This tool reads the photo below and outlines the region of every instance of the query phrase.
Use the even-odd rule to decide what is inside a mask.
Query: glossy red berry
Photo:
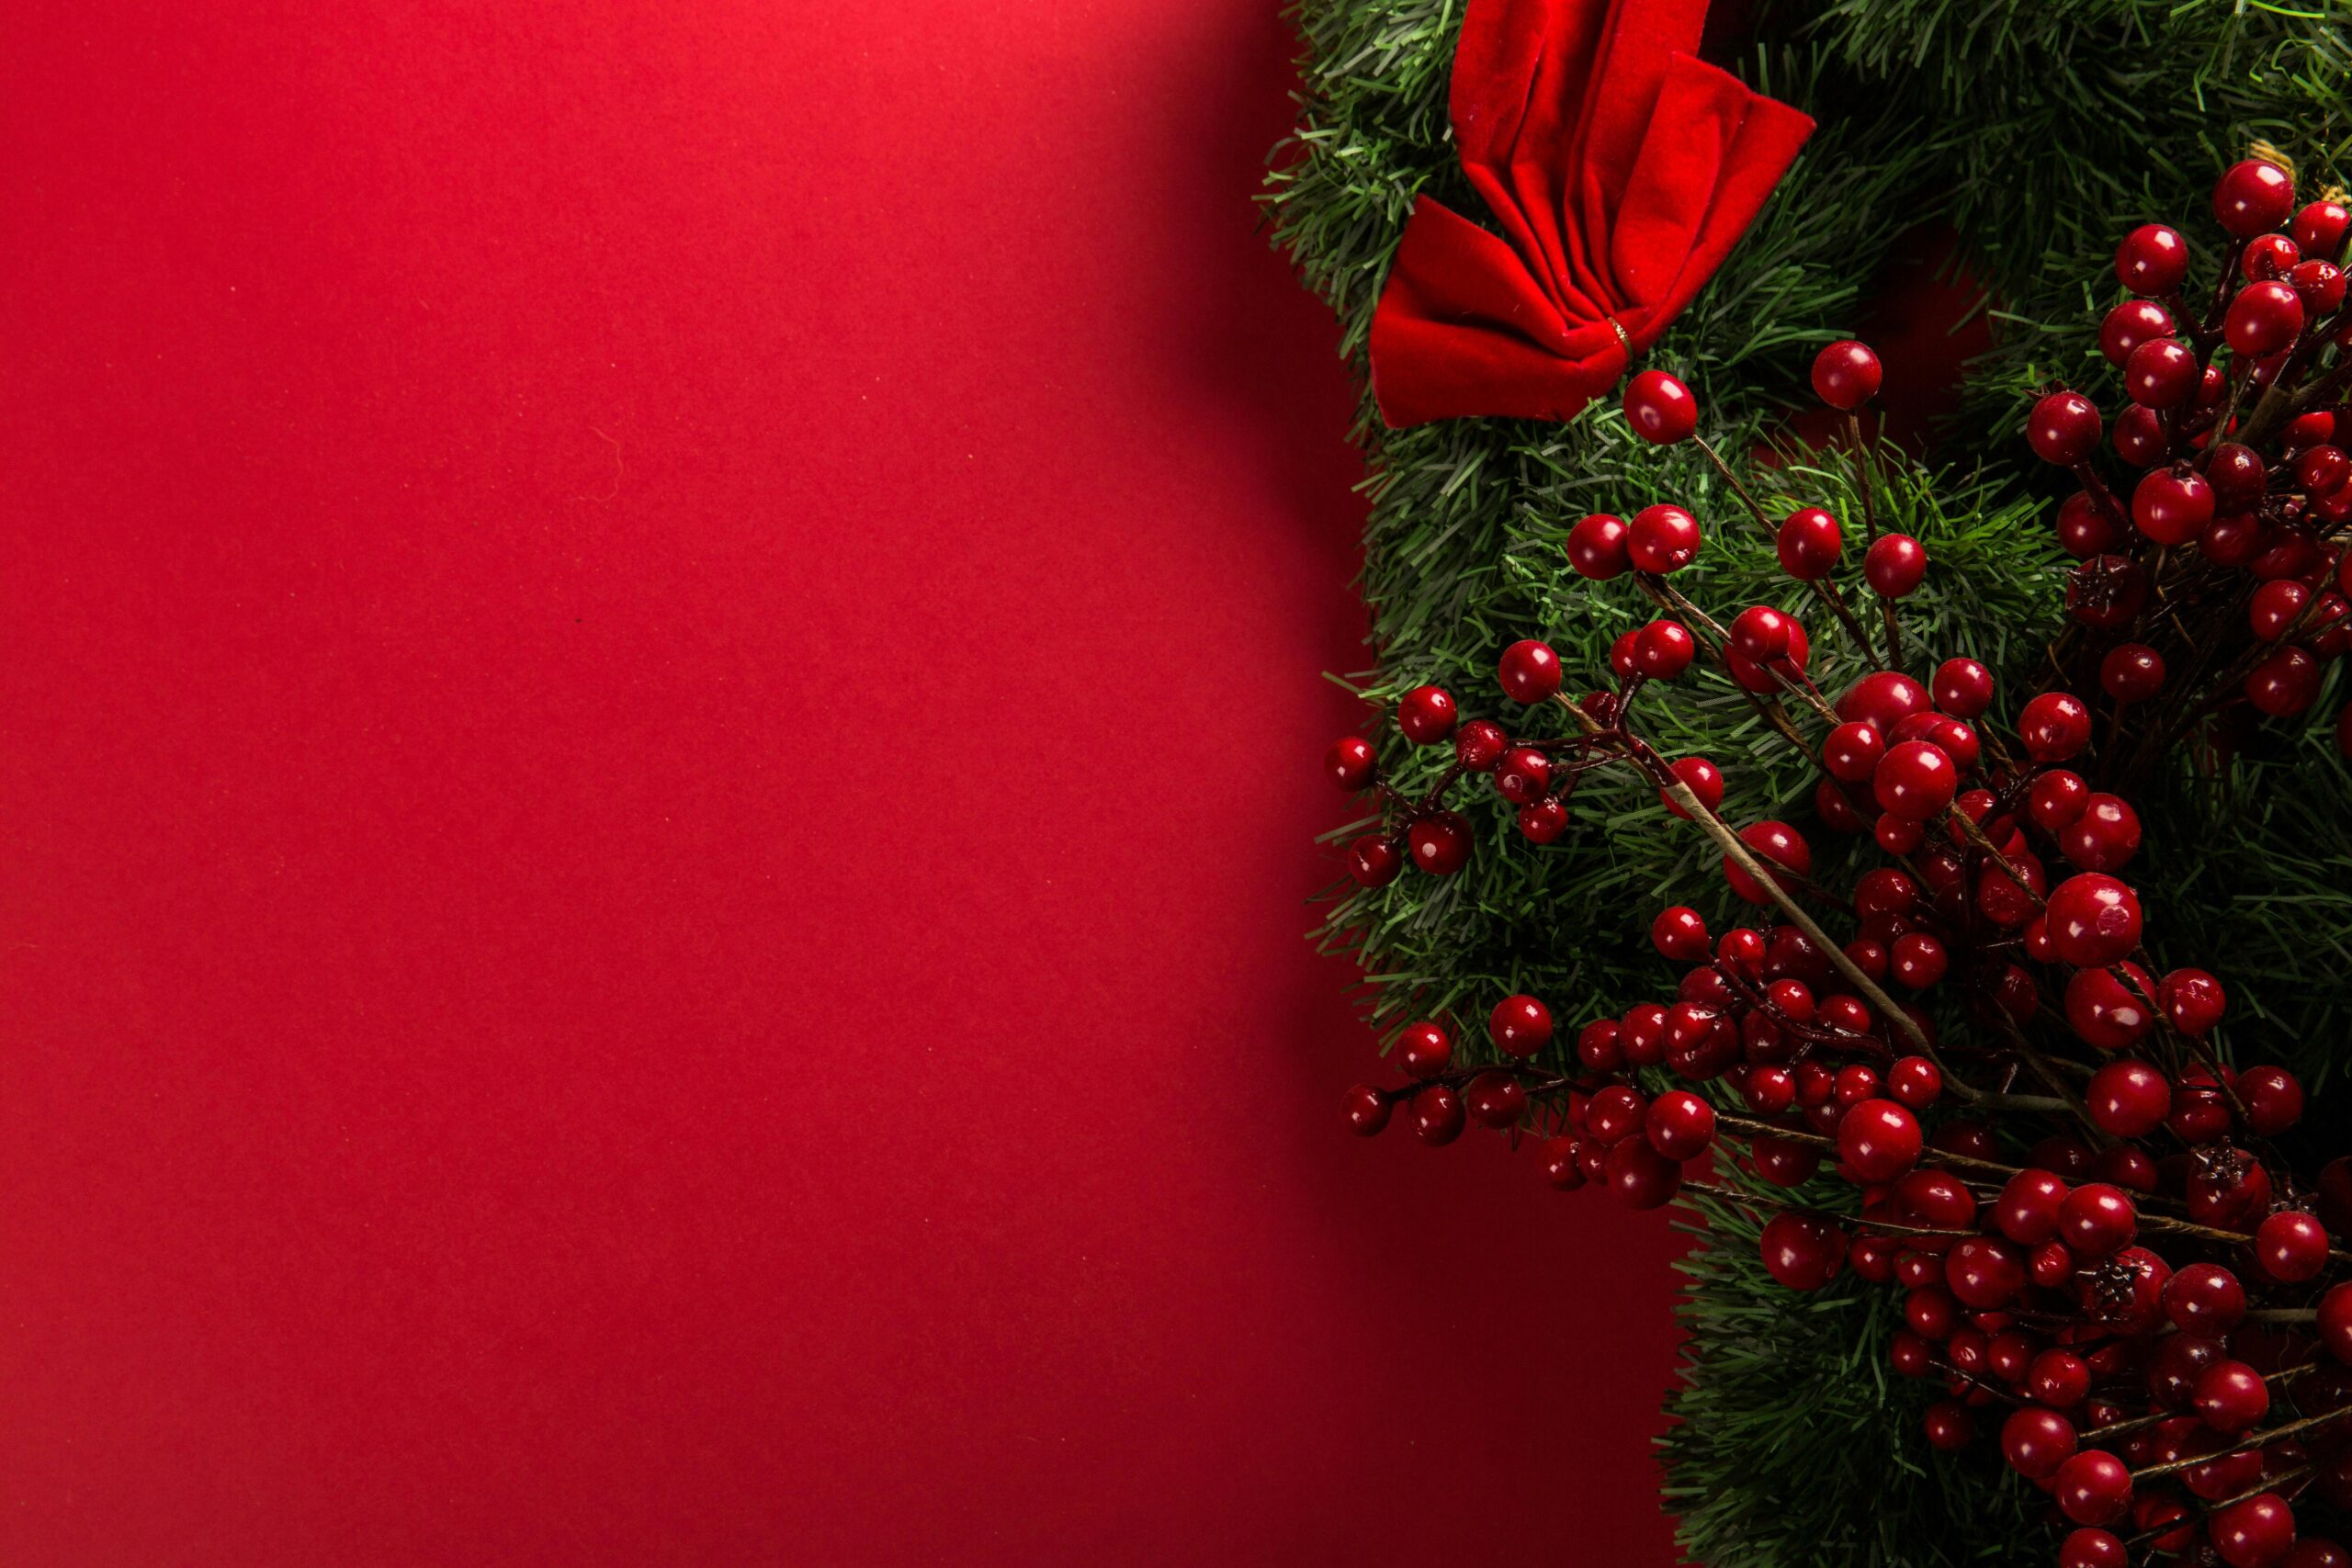
[[[2331,443],[2315,446],[2307,449],[2296,458],[2295,472],[2297,480],[2311,497],[2324,499],[2336,495],[2352,479],[2352,460],[2342,448]]]
[[[1891,533],[1883,535],[1870,546],[1865,557],[1865,576],[1873,590],[1885,598],[1903,599],[1917,588],[1924,577],[1928,564],[1927,551],[1910,536]]]
[[[1891,736],[1905,718],[1928,711],[1931,705],[1928,691],[1917,681],[1895,671],[1880,671],[1860,678],[1838,701],[1835,708],[1841,720],[1868,722],[1883,736]]]
[[[1410,742],[1418,746],[1441,743],[1453,733],[1459,712],[1450,693],[1431,684],[1410,689],[1399,701],[1396,716],[1400,729]]]
[[[1375,1135],[1387,1125],[1391,1112],[1391,1101],[1379,1090],[1370,1086],[1359,1084],[1348,1089],[1343,1097],[1342,1111],[1344,1121],[1350,1131],[1363,1136]]]
[[[1891,1181],[1917,1164],[1924,1144],[1917,1122],[1908,1110],[1890,1099],[1865,1100],[1848,1110],[1839,1120],[1837,1136],[1841,1158],[1864,1181]]]
[[[2306,256],[2335,258],[2341,249],[2347,227],[2352,227],[2352,211],[2340,202],[2323,198],[2305,205],[2294,217],[2291,232],[2300,251]]]
[[[2206,1530],[2212,1548],[2228,1568],[2276,1568],[2285,1562],[2296,1539],[2295,1518],[2290,1506],[2275,1492],[2264,1492],[2220,1509],[2207,1521]]]
[[[1817,355],[1811,369],[1811,382],[1815,394],[1831,408],[1851,412],[1874,397],[1881,387],[1883,369],[1877,355],[1866,345],[1854,340],[1842,340],[1826,345]]]
[[[1724,790],[1723,774],[1712,762],[1702,757],[1688,757],[1676,760],[1668,769],[1711,814],[1722,805]],[[1675,816],[1688,818],[1689,813],[1671,796],[1661,789],[1660,799]]]
[[[1842,532],[1836,519],[1826,510],[1809,506],[1791,513],[1779,528],[1775,549],[1783,572],[1797,581],[1813,581],[1826,576],[1837,565],[1842,547]]]
[[[2088,1528],[2072,1530],[2061,1544],[2057,1568],[2129,1568],[2129,1552],[2122,1540],[2109,1530]]]
[[[2075,1254],[2086,1258],[2103,1258],[2129,1245],[2136,1233],[2137,1209],[2128,1195],[2119,1188],[2106,1183],[2089,1183],[2071,1190],[2060,1205],[2058,1235]]]
[[[2123,1517],[2132,1500],[2129,1468],[2112,1453],[2098,1450],[2078,1451],[2059,1467],[2052,1494],[2066,1517],[2082,1525],[2105,1525]]]
[[[2144,343],[2169,337],[2175,330],[2175,322],[2168,310],[2151,299],[2131,299],[2113,307],[2103,320],[2098,338],[2103,355],[2119,367],[2124,366],[2136,349]]]
[[[2109,651],[2100,663],[2100,680],[2103,690],[2119,703],[2130,704],[2148,701],[2161,692],[2167,670],[2159,651],[2143,643],[2122,643]]]
[[[2048,935],[2053,949],[2060,960],[2082,968],[2102,968],[2125,957],[2138,945],[2142,930],[2142,911],[2137,895],[2128,885],[2107,874],[2086,873],[2069,878],[2052,890],[2047,901]]]
[[[1422,1143],[1440,1147],[1455,1140],[1465,1127],[1465,1111],[1460,1097],[1452,1088],[1433,1083],[1416,1093],[1411,1101],[1415,1134]]]
[[[1847,1252],[1847,1238],[1836,1226],[1813,1216],[1782,1210],[1764,1224],[1760,1239],[1760,1252],[1766,1270],[1784,1288],[1807,1292],[1821,1289],[1836,1276]]]
[[[1611,580],[1628,570],[1627,526],[1623,520],[1611,514],[1599,513],[1586,516],[1571,528],[1566,544],[1566,554],[1573,569],[1582,577],[1595,581]]]
[[[2170,440],[2164,419],[2154,412],[2132,403],[2122,410],[2116,420],[2112,439],[2115,451],[2128,464],[2136,468],[2146,468],[2155,465],[2165,457]]]
[[[1878,730],[1867,723],[1853,720],[1833,728],[1825,739],[1822,756],[1824,768],[1832,777],[1851,784],[1869,783],[1886,750]]]
[[[2261,1376],[2243,1361],[2225,1359],[2208,1366],[2196,1379],[2192,1402],[2199,1416],[2211,1427],[2226,1434],[2251,1429],[2269,1409],[2268,1387]]]
[[[1545,797],[1550,788],[1552,774],[1551,762],[1543,752],[1532,748],[1521,747],[1510,750],[1496,764],[1494,775],[1498,793],[1516,806],[1530,806]]]
[[[1716,1115],[1711,1104],[1698,1095],[1683,1090],[1669,1090],[1658,1096],[1649,1106],[1644,1127],[1645,1136],[1658,1153],[1672,1160],[1687,1160],[1701,1155],[1714,1142]]]
[[[2214,491],[2217,511],[2239,512],[2256,504],[2261,498],[2267,482],[2267,468],[2259,455],[2242,444],[2229,442],[2211,448],[2207,458],[2205,474]]]
[[[1697,644],[1689,630],[1679,622],[1661,618],[1646,624],[1637,634],[1634,656],[1634,667],[1645,677],[1657,680],[1673,680],[1685,671],[1697,655]]]
[[[2166,469],[2154,470],[2143,477],[2133,491],[2132,510],[2134,525],[2147,538],[2166,547],[2183,545],[2199,536],[2214,517],[2213,493],[2204,478],[2184,463]]]
[[[1632,565],[1642,571],[1663,575],[1677,571],[1694,558],[1702,546],[1702,534],[1697,521],[1689,512],[1678,506],[1663,503],[1644,508],[1629,524],[1625,541],[1627,557]]]
[[[1527,1095],[1516,1077],[1501,1071],[1491,1070],[1476,1076],[1464,1089],[1463,1097],[1468,1116],[1481,1125],[1499,1130],[1516,1125],[1527,1107]]]
[[[1479,719],[1462,724],[1455,736],[1455,754],[1457,762],[1467,771],[1483,772],[1496,767],[1509,749],[1509,733],[1493,721]]]
[[[2164,1287],[2163,1302],[2167,1316],[2182,1332],[2204,1335],[2224,1335],[2243,1319],[2248,1304],[2240,1280],[2226,1268],[2209,1262],[2197,1262],[2179,1269]]]
[[[1369,741],[1360,737],[1349,736],[1335,741],[1328,750],[1325,759],[1327,773],[1340,790],[1353,792],[1367,787],[1376,775],[1376,753]]]
[[[2223,333],[2233,353],[2250,358],[2259,358],[2282,352],[2292,344],[2304,325],[2305,314],[2301,299],[2290,284],[2275,281],[2250,285],[2240,290],[2231,302],[2224,316]]]
[[[1403,856],[1395,841],[1384,835],[1375,833],[1360,837],[1351,844],[1348,857],[1350,874],[1362,887],[1375,889],[1393,883],[1403,868]]]
[[[2088,399],[2072,390],[2059,390],[2043,397],[2030,412],[2027,427],[2028,441],[2039,457],[2055,466],[2072,468],[2086,460],[2097,447],[2104,427],[2098,411]]]
[[[1936,707],[1948,716],[1963,720],[1977,719],[1990,705],[1994,693],[1994,681],[1990,669],[1976,660],[1962,657],[1947,660],[1937,669],[1931,683],[1932,698]]]
[[[2212,197],[2213,216],[2226,232],[2241,240],[2285,227],[2294,210],[2293,178],[2277,164],[2250,158],[2230,166],[2217,181]]]
[[[2146,224],[2133,231],[2120,243],[2115,257],[2115,272],[2120,282],[2135,296],[2151,297],[2169,295],[2178,289],[2185,279],[2189,260],[2187,243],[2177,231],[2163,225]]]
[[[1803,836],[1786,823],[1768,820],[1741,829],[1737,836],[1754,856],[1769,868],[1778,866],[1802,878],[1810,876],[1813,862],[1809,845]],[[1735,894],[1748,903],[1761,905],[1771,901],[1771,894],[1745,869],[1725,856],[1722,862],[1724,874]]]
[[[2092,794],[2074,821],[2058,834],[2061,851],[2080,870],[2110,873],[2120,870],[2136,855],[2142,840],[2142,829],[2136,813],[2129,804],[2112,795]]]
[[[1922,821],[1936,817],[1951,806],[1958,787],[1958,773],[1951,758],[1939,748],[1924,740],[1907,740],[1890,749],[1880,761],[1872,775],[1873,794],[1882,810],[1910,820]]]
[[[2146,1035],[2155,1021],[2155,1010],[2148,996],[2155,987],[2137,964],[2119,964],[2114,969],[2094,968],[2078,970],[2069,980],[2064,998],[2067,1021],[2078,1036],[2097,1048],[2109,1051],[2126,1050]]]
[[[1523,1058],[1534,1055],[1551,1043],[1554,1033],[1554,1020],[1550,1010],[1540,1000],[1526,994],[1514,994],[1498,1002],[1489,1013],[1488,1034],[1495,1044],[1505,1053]]]
[[[1913,931],[1897,936],[1889,947],[1890,973],[1896,981],[1909,989],[1925,989],[1940,983],[1949,968],[1949,954],[1941,940],[1926,932]]]
[[[1725,649],[1725,660],[1730,674],[1738,684],[1751,692],[1770,693],[1780,689],[1783,676],[1792,679],[1804,672],[1809,660],[1810,644],[1804,626],[1794,616],[1776,612],[1789,637],[1786,652],[1764,663],[1750,658],[1736,646]]]
[[[1644,440],[1656,445],[1669,445],[1687,439],[1695,430],[1698,411],[1695,399],[1684,382],[1659,369],[1645,369],[1630,378],[1623,398],[1623,409],[1630,426]]]
[[[1440,811],[1416,818],[1408,830],[1408,848],[1416,866],[1431,875],[1450,875],[1459,872],[1467,862],[1473,843],[1473,831],[1467,819],[1454,811]]]
[[[2085,1092],[2085,1102],[2093,1122],[2103,1132],[2118,1137],[2135,1138],[2146,1135],[2162,1124],[2171,1107],[2170,1082],[2159,1069],[2143,1061],[2128,1059],[2108,1062],[2094,1074]]]
[[[2330,1237],[2318,1219],[2309,1213],[2284,1210],[2266,1217],[2255,1232],[2254,1251],[2262,1269],[2274,1280],[2299,1284],[2316,1277],[2326,1264]]]
[[[2271,717],[2291,717],[2307,710],[2316,699],[2321,677],[2320,667],[2312,655],[2300,647],[2290,646],[2276,649],[2246,677],[2243,687],[2248,699],[2256,709]]]
[[[2251,282],[2274,280],[2284,277],[2301,259],[2300,250],[2290,237],[2277,233],[2256,235],[2245,246],[2240,258],[2240,273],[2245,281]]]
[[[1928,1057],[1908,1055],[1897,1060],[1890,1069],[1887,1081],[1889,1092],[1898,1102],[1914,1111],[1926,1109],[1940,1097],[1944,1082],[1939,1069]]]
[[[2131,354],[2122,369],[2125,392],[2136,405],[2160,411],[2175,409],[2188,402],[2198,389],[2201,368],[2193,351],[2174,338],[2159,337],[2141,343]]]
[[[2342,306],[2346,296],[2347,281],[2345,272],[2333,262],[2314,259],[2301,262],[2289,271],[2286,280],[2296,291],[2303,305],[2307,319],[2331,315]]]
[[[1778,609],[1765,605],[1753,605],[1742,611],[1734,620],[1729,632],[1730,647],[1749,660],[1761,663],[1785,657],[1789,651],[1791,618]]]
[[[1527,705],[1547,700],[1560,690],[1563,673],[1555,652],[1545,644],[1532,639],[1523,639],[1510,645],[1502,655],[1498,667],[1498,679],[1504,692],[1511,700]]]
[[[2025,1378],[2026,1390],[2038,1401],[2057,1410],[2071,1409],[2087,1396],[2092,1380],[2088,1366],[2078,1357],[2063,1348],[2050,1348],[2035,1354]]]
[[[2260,1137],[2277,1137],[2300,1122],[2305,1107],[2305,1093],[2298,1078],[2282,1067],[2267,1065],[2246,1068],[2237,1078],[2235,1089],[2252,1131]]]
[[[1681,1182],[1681,1169],[1679,1164],[1660,1155],[1643,1139],[1628,1138],[1611,1147],[1604,1170],[1611,1190],[1620,1202],[1632,1209],[1645,1210],[1659,1207],[1671,1200]]]
[[[1408,1077],[1424,1081],[1444,1073],[1453,1064],[1453,1051],[1450,1036],[1440,1024],[1430,1021],[1409,1026],[1398,1036],[1397,1048],[1401,1066]]]
[[[2203,970],[2183,967],[2166,973],[2158,987],[2158,1000],[2173,1025],[2183,1033],[2201,1038],[2219,1021],[2226,1009],[2226,994],[2219,980]]]
[[[2011,1240],[2031,1247],[2047,1240],[2056,1233],[2062,1205],[2069,1190],[2063,1178],[2047,1170],[2027,1169],[2010,1178],[1994,1203],[1993,1215],[1997,1229]]]
[[[2055,1410],[2028,1406],[2014,1411],[2004,1423],[2001,1437],[2002,1453],[2012,1468],[2031,1480],[2052,1476],[2077,1450],[2075,1426]]]
[[[1930,1447],[1944,1452],[1956,1452],[1969,1446],[1975,1435],[1974,1418],[1967,1405],[1956,1400],[1943,1400],[1930,1405],[1923,1415],[1923,1433]]]
[[[2018,737],[2028,753],[2037,761],[2048,763],[2064,762],[2080,752],[2090,739],[2091,717],[2089,709],[2079,699],[2065,692],[2049,692],[2038,695],[2026,704],[2018,722]]]
[[[1681,963],[1701,963],[1707,959],[1712,950],[1712,942],[1704,919],[1696,909],[1683,905],[1666,908],[1654,918],[1651,931],[1652,943],[1664,957]]]
[[[2086,809],[2092,790],[2080,774],[2063,769],[2051,769],[2037,775],[2028,795],[2028,812],[2037,825],[2054,835],[2072,823]]]

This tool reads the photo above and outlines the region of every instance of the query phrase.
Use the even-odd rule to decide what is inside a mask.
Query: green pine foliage
[[[2034,467],[2018,434],[2034,389],[2063,378],[2112,405],[2113,381],[2094,344],[2116,239],[2139,221],[2172,220],[2197,241],[2213,175],[2260,138],[2294,156],[2308,193],[2352,157],[2352,3],[2175,0],[1839,0],[1759,7],[1758,31],[1722,62],[1821,122],[1804,155],[1724,268],[1648,357],[1700,393],[1705,434],[1728,454],[1763,446],[1817,345],[1854,331],[1870,282],[1931,222],[1957,231],[1962,263],[1987,290],[1996,346],[1971,372],[1965,413],[1924,468],[1885,450],[1872,456],[1880,519],[1923,540],[1935,567],[1904,612],[1909,667],[1961,652],[2022,677],[2056,629],[2063,561],[2048,527],[2054,477]],[[1860,668],[1836,628],[1774,570],[1769,537],[1689,444],[1659,450],[1634,440],[1610,399],[1564,424],[1469,419],[1387,433],[1365,399],[1358,427],[1372,502],[1360,587],[1372,615],[1367,667],[1340,679],[1364,698],[1385,768],[1421,768],[1383,718],[1404,690],[1431,681],[1461,695],[1467,714],[1521,720],[1494,686],[1495,657],[1520,636],[1549,641],[1575,681],[1599,679],[1614,636],[1655,613],[1631,585],[1577,580],[1560,548],[1576,518],[1673,500],[1702,518],[1709,544],[1676,584],[1710,607],[1767,601],[1799,613],[1814,634],[1815,680],[1834,694]],[[1754,1220],[1702,1198],[1702,1238],[1687,1261],[1687,1377],[1664,1448],[1687,1551],[1715,1568],[1957,1564],[2037,1559],[2049,1549],[2036,1495],[1980,1452],[1948,1460],[1917,1439],[1926,1388],[1889,1386],[1890,1297],[1848,1280],[1808,1299],[1773,1286],[1756,1259]],[[1545,849],[1521,842],[1491,791],[1457,790],[1480,847],[1462,874],[1329,894],[1322,942],[1361,961],[1365,1010],[1387,1037],[1409,1020],[1450,1016],[1474,1058],[1487,1007],[1511,990],[1545,996],[1573,1024],[1670,994],[1674,975],[1647,946],[1646,914],[1669,902],[1694,903],[1719,930],[1731,907],[1712,852],[1646,790],[1607,770],[1578,789],[1570,833]],[[2350,1018],[2338,998],[2352,935],[2352,779],[2327,736],[2271,726],[2218,771],[2177,756],[2139,801],[2151,844],[2134,871],[2151,895],[2154,946],[2224,976],[2240,1055],[2287,1061],[2317,1088],[2340,1076]],[[1455,165],[1444,103],[1463,0],[1300,0],[1299,124],[1274,153],[1263,200],[1274,238],[1337,316],[1340,348],[1363,376],[1370,315],[1416,194],[1484,216]],[[1785,817],[1830,853],[1819,879],[1843,886],[1839,840],[1813,823],[1809,768],[1725,680],[1708,672],[1649,713],[1662,750],[1707,754],[1726,772],[1728,820]],[[1782,453],[1742,469],[1770,516],[1805,503],[1855,517],[1852,458]]]

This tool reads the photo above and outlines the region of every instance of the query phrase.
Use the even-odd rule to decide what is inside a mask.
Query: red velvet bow
[[[1614,383],[1695,294],[1747,229],[1813,129],[1813,120],[1694,58],[1707,0],[1470,0],[1451,81],[1450,114],[1464,168],[1503,231],[1500,237],[1423,196],[1410,217],[1370,331],[1374,392],[1391,428],[1470,414],[1566,419]]]

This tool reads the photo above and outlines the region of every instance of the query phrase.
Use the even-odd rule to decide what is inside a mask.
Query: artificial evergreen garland
[[[2324,182],[2345,140],[2343,14],[2142,6],[1855,4],[1802,15],[1769,15],[1724,57],[1754,85],[1814,113],[1821,129],[1753,230],[1648,358],[1702,389],[1717,449],[1745,454],[1764,442],[1817,346],[1853,323],[1863,286],[1928,217],[1949,223],[1996,301],[1996,352],[1972,375],[1970,415],[1928,469],[1875,453],[1870,502],[1876,528],[1916,538],[1935,568],[1902,603],[1905,644],[1972,654],[2009,688],[2034,690],[2036,662],[2063,628],[2066,559],[2049,522],[2061,489],[2019,440],[2030,395],[2056,372],[2109,408],[2121,389],[2092,343],[2116,236],[2138,221],[2195,213],[2213,172],[2259,139],[2299,155],[2307,189]],[[1690,1347],[1667,1497],[1692,1555],[1712,1564],[2047,1560],[2042,1500],[1982,1454],[1935,1454],[1917,1439],[1927,1393],[1887,1371],[1900,1309],[1849,1277],[1799,1301],[1772,1282],[1758,1256],[1758,1214],[1735,1201],[1696,1198],[1707,1241],[1689,1259]],[[1736,479],[1775,517],[1803,503],[1855,517],[1863,468],[1833,454],[1719,470],[1688,443],[1644,443],[1608,400],[1565,424],[1463,419],[1393,434],[1363,420],[1374,495],[1363,578],[1377,666],[1351,682],[1383,709],[1422,684],[1485,690],[1498,650],[1520,636],[1541,637],[1570,670],[1600,671],[1612,644],[1656,612],[1638,596],[1579,581],[1565,549],[1577,518],[1669,496],[1702,518],[1737,518]],[[1616,1015],[1656,992],[1657,956],[1627,910],[1692,903],[1718,925],[1727,904],[1711,849],[1679,826],[1643,779],[1600,772],[1582,784],[1571,825],[1549,847],[1505,849],[1515,808],[1499,798],[1464,803],[1479,849],[1453,876],[1413,876],[1334,899],[1326,939],[1364,961],[1370,1010],[1394,1043],[1413,1020],[1480,1020],[1500,996],[1560,998],[1584,1017]],[[2316,1094],[2335,1083],[2346,1022],[2335,983],[2352,919],[2352,787],[2330,736],[2273,726],[2244,732],[2227,763],[2171,749],[2134,799],[2155,852],[2132,870],[2175,950],[2229,977],[2232,1024],[2259,1059],[2284,1059]],[[1444,96],[1457,6],[1310,4],[1299,15],[1308,44],[1300,130],[1278,153],[1269,197],[1280,238],[1340,315],[1346,351],[1357,355],[1411,199],[1424,188],[1473,211],[1446,141]],[[1736,756],[1723,815],[1734,823],[1804,815],[1819,773],[1729,682],[1713,681],[1643,716],[1662,753]],[[1677,583],[1696,601],[1756,604],[1786,586],[1769,536],[1723,525]],[[1816,624],[1811,679],[1838,693],[1867,666]],[[1483,1033],[1457,1029],[1461,1066],[1477,1066]],[[2211,278],[2224,258],[2201,243],[2197,276]]]

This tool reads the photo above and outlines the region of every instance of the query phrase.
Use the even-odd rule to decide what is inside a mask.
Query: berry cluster
[[[2123,363],[2143,477],[2125,519],[2090,463],[2099,423],[2086,400],[2056,392],[2036,410],[2030,438],[2082,479],[2058,525],[2083,562],[2069,591],[2075,626],[2043,667],[2060,675],[1993,719],[2002,682],[1973,658],[1947,658],[1923,682],[1904,671],[1898,606],[1928,570],[1918,542],[1865,522],[1864,582],[1880,615],[1860,615],[1836,582],[1843,526],[1819,507],[1770,522],[1708,447],[1793,579],[1872,668],[1831,701],[1812,684],[1808,634],[1789,610],[1750,604],[1720,625],[1671,581],[1704,547],[1699,520],[1674,504],[1583,519],[1568,535],[1569,562],[1588,580],[1630,577],[1661,614],[1611,649],[1612,685],[1571,698],[1552,649],[1522,640],[1501,656],[1502,692],[1530,712],[1518,727],[1471,719],[1438,687],[1408,692],[1396,716],[1408,742],[1454,747],[1439,784],[1412,798],[1384,783],[1370,741],[1340,741],[1329,764],[1343,788],[1379,791],[1394,825],[1352,845],[1350,869],[1364,886],[1463,866],[1473,835],[1445,795],[1472,773],[1488,774],[1534,842],[1560,837],[1577,780],[1600,768],[1630,770],[1716,846],[1730,892],[1765,918],[1718,933],[1690,907],[1658,912],[1649,939],[1683,973],[1672,997],[1562,1031],[1544,999],[1515,994],[1494,1004],[1476,1062],[1442,1020],[1412,1025],[1396,1043],[1406,1084],[1349,1090],[1348,1123],[1373,1134],[1403,1105],[1422,1142],[1450,1144],[1469,1123],[1538,1135],[1547,1179],[1651,1209],[1689,1192],[1759,1216],[1763,1268],[1789,1289],[1818,1290],[1844,1270],[1904,1292],[1895,1369],[1946,1387],[1924,1421],[1932,1446],[1962,1450],[1984,1428],[2012,1469],[2049,1496],[2063,1568],[2179,1561],[2248,1568],[2352,1566],[2334,1540],[2352,1508],[2352,1161],[2299,1173],[2278,1144],[2303,1117],[2303,1088],[2282,1067],[2232,1066],[2215,1035],[2228,1001],[2215,976],[2150,957],[2141,894],[2125,876],[2143,848],[2126,759],[2239,700],[2277,716],[2310,707],[2321,660],[2341,652],[2335,536],[2352,516],[2352,466],[2330,441],[2347,361],[2314,376],[2342,300],[2343,207],[2294,204],[2284,172],[2253,162],[2222,176],[2214,209],[2236,243],[2206,324],[2176,335],[2186,247],[2169,229],[2135,232],[2117,265],[2140,299],[2110,314],[2101,344]],[[1841,897],[1817,884],[1809,840],[1789,821],[1724,822],[1723,773],[1705,758],[1665,756],[1640,730],[1645,689],[1668,687],[1704,660],[1820,764],[1814,812],[1828,831],[1868,836],[1881,857]],[[1645,370],[1628,385],[1626,416],[1645,440],[1699,442],[1697,400],[1672,376]],[[1850,420],[1878,389],[1876,356],[1849,342],[1820,355],[1815,389]],[[2076,690],[2088,670],[2113,704],[2105,726]],[[2215,627],[2225,615],[2250,626],[2235,646]],[[2167,707],[2167,665],[2193,675]]]

